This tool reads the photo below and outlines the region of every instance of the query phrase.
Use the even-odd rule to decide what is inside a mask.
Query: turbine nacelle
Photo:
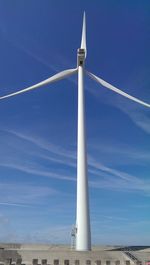
[[[84,65],[85,55],[85,49],[81,48],[80,47],[77,51],[77,66],[83,66]]]

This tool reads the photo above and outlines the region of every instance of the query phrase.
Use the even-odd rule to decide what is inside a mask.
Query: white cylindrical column
[[[78,136],[77,157],[77,199],[76,232],[76,250],[81,251],[87,251],[91,250],[91,235],[90,226],[89,205],[88,184],[87,163],[86,141],[85,117],[84,100],[84,81],[83,77],[84,75],[84,71],[83,66],[78,66]]]

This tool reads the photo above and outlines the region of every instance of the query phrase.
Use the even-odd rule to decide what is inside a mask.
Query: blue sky
[[[80,45],[83,10],[87,13],[87,42],[88,54],[85,68],[128,93],[150,103],[150,48],[150,4],[148,0],[140,1],[136,0],[118,1],[88,1],[46,0],[16,1],[0,0],[0,95],[13,92],[39,82],[62,70],[76,67],[76,52]],[[77,75],[33,91],[0,102],[0,241],[29,242],[70,243],[70,233],[72,226],[75,222],[76,190],[77,107]],[[93,244],[150,244],[150,114],[149,110],[116,94],[102,87],[85,76],[86,116],[88,152],[88,161],[90,196],[92,239]]]

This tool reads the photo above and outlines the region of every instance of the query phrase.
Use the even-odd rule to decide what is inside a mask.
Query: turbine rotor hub
[[[79,66],[83,66],[85,58],[85,49],[79,48],[77,51],[77,65]]]

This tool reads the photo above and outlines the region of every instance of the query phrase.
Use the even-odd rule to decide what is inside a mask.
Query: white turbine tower
[[[86,139],[85,117],[84,98],[84,74],[86,74],[99,83],[103,86],[127,98],[147,107],[150,107],[150,105],[124,92],[84,69],[84,64],[87,52],[86,45],[86,21],[85,14],[84,12],[82,33],[81,46],[78,50],[77,55],[77,68],[73,69],[65,70],[56,74],[53,76],[37,84],[29,87],[7,95],[0,97],[0,100],[20,94],[57,81],[64,78],[69,76],[78,72],[78,132],[77,155],[77,196],[76,219],[76,250],[81,251],[87,251],[91,250],[91,238],[90,225],[89,208],[88,187],[87,164]]]
[[[84,12],[83,23],[82,34],[81,47],[78,51],[78,132],[77,155],[77,192],[76,227],[76,250],[91,250],[91,237],[90,226],[89,205],[88,187],[87,166],[87,162],[86,141],[86,137],[85,118],[84,95],[84,61],[86,57],[86,21],[85,14]]]

